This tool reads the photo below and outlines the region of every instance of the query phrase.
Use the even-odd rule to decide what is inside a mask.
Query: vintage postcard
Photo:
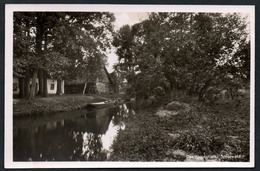
[[[255,75],[255,7],[246,5],[134,5],[42,4],[7,4],[5,15],[5,113],[5,168],[175,168],[216,167],[254,167],[255,159],[254,81]]]

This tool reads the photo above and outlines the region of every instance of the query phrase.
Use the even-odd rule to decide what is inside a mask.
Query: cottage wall
[[[102,83],[98,82],[100,83],[96,83],[96,87],[98,92],[105,93],[109,93],[110,92],[109,89],[109,83]]]
[[[66,94],[82,94],[84,87],[85,84],[65,84]]]
[[[65,92],[65,87],[64,89],[65,85],[65,81],[63,79],[61,82],[61,91],[63,95]]]
[[[56,79],[47,79],[47,84],[48,94],[56,94],[57,90],[57,86],[58,82]],[[61,83],[61,91],[64,95],[64,80],[62,80]]]
[[[57,80],[53,79],[47,79],[47,88],[48,94],[56,94],[57,90]],[[13,78],[13,93],[14,95],[18,95],[19,93],[19,79],[17,78]],[[36,92],[40,91],[39,90],[39,81],[40,80],[36,79]],[[64,95],[64,80],[62,80],[61,85],[61,91]],[[30,85],[32,84],[32,80],[30,80]]]
[[[17,78],[13,78],[13,93],[14,95],[18,95],[19,93],[19,79]]]

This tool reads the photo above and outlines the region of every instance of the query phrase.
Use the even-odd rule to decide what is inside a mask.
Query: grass
[[[235,101],[221,101],[215,104],[209,106],[193,100],[186,101],[191,107],[193,109],[188,112],[165,118],[160,118],[154,115],[158,108],[151,108],[148,110],[143,110],[137,111],[135,116],[130,117],[125,121],[126,129],[120,132],[116,140],[113,145],[113,150],[110,160],[115,161],[183,161],[187,160],[187,156],[202,156],[204,160],[202,161],[206,161],[210,158],[219,161],[249,161],[249,120],[250,114],[249,99],[242,99],[239,102]]]
[[[28,100],[22,99],[18,100],[14,100],[13,110],[14,116],[36,115],[47,114],[49,114],[64,111],[69,111],[79,109],[84,107],[89,103],[93,102],[97,102],[107,100],[107,98],[99,95],[91,95],[87,96],[83,95],[78,95],[74,94],[76,95],[71,95],[53,96],[42,98],[36,98],[33,100]]]

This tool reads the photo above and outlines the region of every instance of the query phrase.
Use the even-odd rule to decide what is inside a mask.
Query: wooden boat
[[[97,102],[88,104],[87,107],[93,107],[97,108],[102,107],[106,107],[116,105],[115,102],[116,101],[105,101],[103,102]]]

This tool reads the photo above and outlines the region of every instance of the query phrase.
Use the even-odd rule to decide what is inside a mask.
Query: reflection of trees
[[[116,115],[115,113],[113,121],[114,125],[120,125],[122,120],[132,115],[135,115],[135,111],[134,111],[131,103],[127,103],[129,104],[123,104],[119,105],[116,109]]]
[[[103,135],[98,134],[88,133],[84,133],[83,136],[83,142],[82,153],[81,155],[84,160],[90,161],[94,161],[105,160],[106,158],[106,152],[102,150],[102,143],[101,136]]]
[[[14,128],[14,145],[13,147],[14,151],[13,155],[15,161],[28,161],[28,159],[35,161],[75,161],[79,160],[98,161],[106,160],[107,156],[109,153],[112,142],[117,135],[119,130],[124,129],[123,119],[135,114],[131,104],[123,104],[117,107],[116,107],[93,111],[71,119],[67,119],[59,121],[53,121],[46,124],[41,124],[37,126],[18,128]]]
[[[92,116],[87,115],[82,115],[69,120],[64,120],[57,122],[51,122],[47,124],[43,125],[36,126],[32,128],[27,127],[14,129],[15,132],[14,137],[14,161],[28,161],[29,157],[33,161],[42,161],[46,160],[48,161],[53,160],[57,161],[84,160],[106,160],[106,153],[104,149],[102,144],[101,135],[106,133],[110,122],[113,116],[114,111],[110,110],[100,110],[95,112]]]
[[[14,139],[13,147],[14,153],[13,151],[14,156],[14,160],[20,159],[22,158],[26,161],[31,160],[31,158],[35,158],[36,157],[35,153],[36,148],[34,132],[33,133],[34,129],[30,127],[29,128],[28,130],[21,129],[17,129],[15,130],[16,132]],[[20,140],[26,139],[26,143],[21,147],[23,141]]]
[[[53,122],[47,125],[42,125],[34,127],[21,128],[17,128],[18,132],[14,136],[14,141],[13,152],[15,161],[28,161],[28,159],[34,161],[43,161],[48,160],[46,161],[57,160],[63,161],[74,160],[78,160],[77,156],[74,152],[78,151],[77,148],[82,146],[82,141],[76,141],[72,138],[73,134],[73,130],[78,126],[69,122],[65,123],[65,121],[64,120],[55,123]]]

